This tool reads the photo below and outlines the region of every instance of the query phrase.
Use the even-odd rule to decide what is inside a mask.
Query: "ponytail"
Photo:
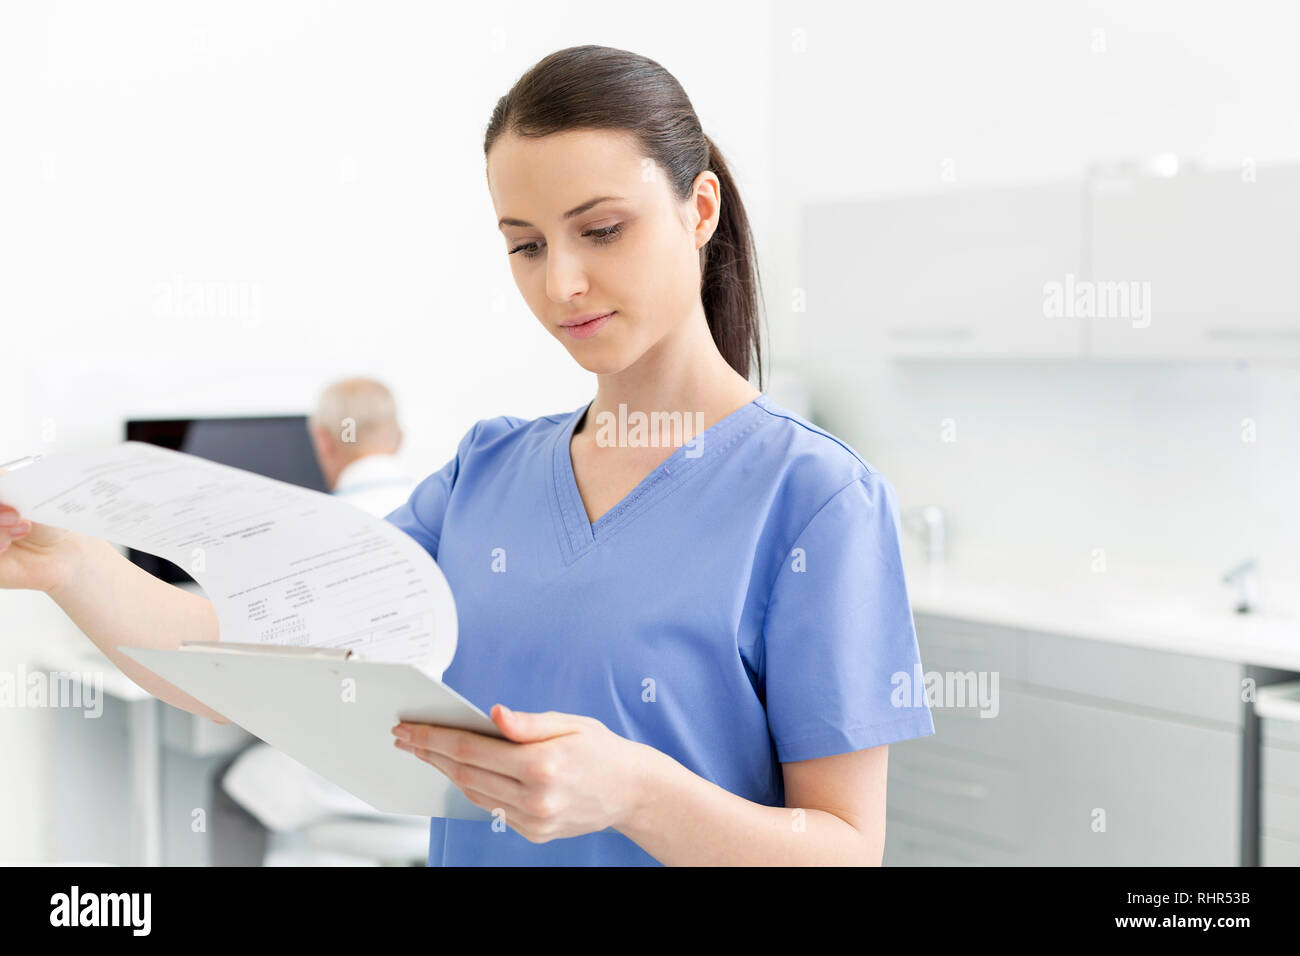
[[[761,341],[758,312],[760,289],[751,228],[732,175],[717,147],[709,137],[704,136],[708,149],[708,168],[718,176],[721,198],[720,218],[714,234],[702,249],[702,272],[701,295],[711,334],[718,349],[734,370],[748,379],[752,359],[758,374],[758,387],[762,390]]]

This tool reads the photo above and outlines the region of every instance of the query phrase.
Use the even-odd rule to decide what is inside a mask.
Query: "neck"
[[[598,375],[598,390],[579,431],[584,434],[595,429],[597,418],[605,412],[617,417],[620,403],[629,411],[703,413],[706,427],[758,397],[760,391],[731,367],[719,351],[708,328],[702,303],[694,315],[656,343],[634,364],[618,372]]]

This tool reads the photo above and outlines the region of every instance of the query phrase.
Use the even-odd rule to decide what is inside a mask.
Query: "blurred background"
[[[896,485],[903,513],[906,572],[938,734],[891,747],[886,864],[1300,865],[1300,297],[1295,278],[1300,252],[1300,67],[1292,48],[1300,11],[1288,4],[1155,2],[665,3],[648,7],[582,3],[9,3],[0,16],[0,313],[6,362],[0,382],[0,458],[120,442],[132,426],[162,442],[181,423],[242,422],[217,445],[233,456],[300,434],[326,384],[361,375],[391,388],[405,437],[394,457],[417,480],[443,464],[476,419],[574,410],[592,395],[592,381],[536,322],[514,287],[486,188],[481,136],[495,101],[537,59],[564,46],[594,42],[647,54],[675,74],[734,171],[755,230],[769,327],[766,387],[773,398],[843,438]],[[102,718],[52,708],[0,707],[0,860],[212,864],[211,835],[192,826],[217,773],[247,745],[106,676]],[[0,671],[85,666],[88,643],[41,594],[0,593]],[[383,840],[343,816],[275,833],[266,861],[423,863],[421,828]],[[320,480],[304,440],[301,483]]]

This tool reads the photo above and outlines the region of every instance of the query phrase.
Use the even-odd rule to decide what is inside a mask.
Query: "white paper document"
[[[422,547],[397,527],[329,495],[146,443],[126,442],[108,449],[54,454],[0,477],[0,502],[13,506],[27,519],[77,531],[168,559],[194,577],[216,608],[222,641],[351,648],[366,660],[405,661],[439,678],[455,655],[457,624],[452,593],[439,569]]]
[[[490,814],[469,802],[435,767],[394,747],[389,729],[399,720],[454,726],[503,737],[491,718],[439,680],[457,650],[457,620],[451,589],[430,555],[399,528],[339,498],[145,443],[127,442],[105,449],[52,454],[0,477],[0,502],[15,507],[24,517],[160,556],[183,568],[200,584],[219,616],[220,642],[174,650],[122,647],[122,652],[278,749],[384,812],[486,820]],[[178,641],[200,640],[197,635],[178,635]]]

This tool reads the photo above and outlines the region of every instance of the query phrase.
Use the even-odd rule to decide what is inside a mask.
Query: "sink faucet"
[[[1252,612],[1258,604],[1259,580],[1256,562],[1254,558],[1249,558],[1226,572],[1223,578],[1223,583],[1237,586],[1237,602],[1236,611],[1243,614]]]
[[[945,559],[946,547],[946,534],[943,510],[938,505],[925,505],[907,509],[905,516],[912,529],[925,536],[927,544],[927,558],[930,564],[942,563]]]

